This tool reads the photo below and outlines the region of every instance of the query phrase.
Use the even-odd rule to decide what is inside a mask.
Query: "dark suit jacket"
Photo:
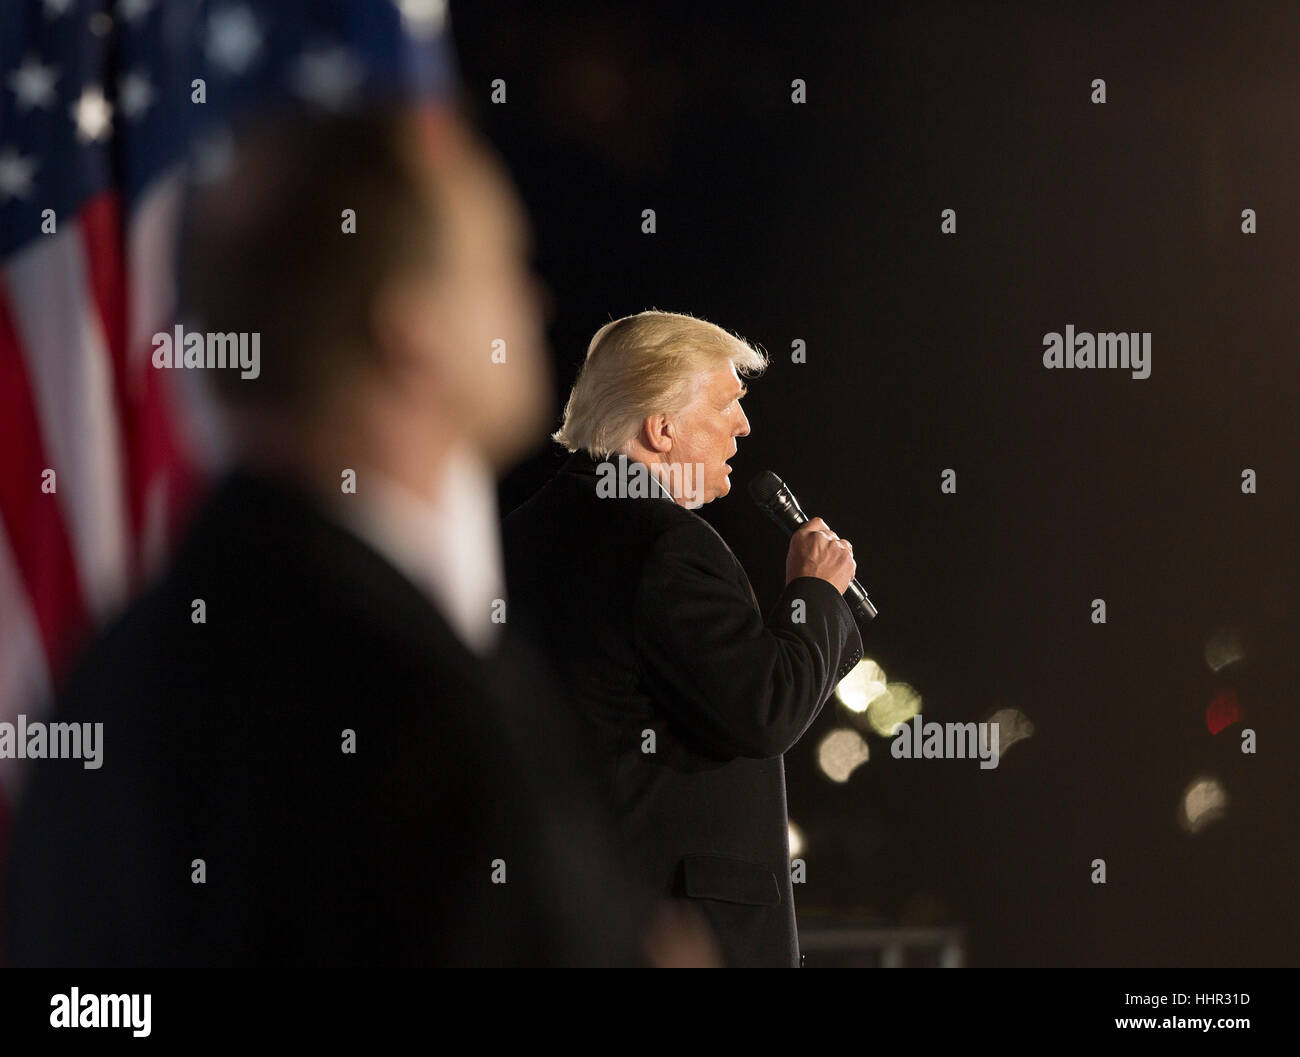
[[[704,913],[719,938],[727,965],[799,965],[788,857],[788,827],[782,755],[805,733],[838,682],[861,658],[861,640],[846,602],[828,581],[804,576],[788,585],[765,623],[746,574],[727,545],[705,520],[668,499],[603,498],[597,495],[597,463],[578,452],[545,487],[504,521],[510,620],[550,655],[574,708],[586,723],[589,762],[610,796],[620,830],[644,878],[659,892],[689,901]],[[803,602],[804,622],[797,622],[795,601]]]
[[[634,923],[605,861],[598,824],[542,768],[564,769],[569,736],[550,725],[544,689],[533,674],[512,671],[513,649],[486,665],[462,646],[431,603],[378,554],[327,518],[293,488],[236,473],[202,511],[168,574],[91,649],[60,699],[56,719],[104,723],[103,765],[96,771],[69,760],[37,762],[21,802],[6,880],[10,963],[76,966],[185,965],[624,964],[636,960]],[[193,600],[206,603],[206,623],[191,622]],[[191,883],[195,859],[205,863],[206,884]],[[355,754],[342,752],[344,730],[355,731]],[[504,863],[506,884],[492,883],[496,861]]]

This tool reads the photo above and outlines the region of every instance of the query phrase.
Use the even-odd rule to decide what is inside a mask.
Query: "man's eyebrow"
[[[742,386],[738,391],[732,394],[728,401],[729,403],[733,400],[742,399],[747,395],[748,391],[746,387]]]

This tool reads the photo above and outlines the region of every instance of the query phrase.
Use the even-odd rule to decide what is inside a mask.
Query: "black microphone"
[[[787,535],[791,535],[809,519],[800,507],[789,487],[772,471],[763,471],[750,482],[749,491],[754,501]],[[878,611],[868,597],[864,589],[855,578],[844,592],[845,599],[857,614],[867,620],[875,619]]]

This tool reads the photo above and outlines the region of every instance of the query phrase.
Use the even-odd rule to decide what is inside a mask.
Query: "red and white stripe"
[[[120,607],[163,553],[195,491],[193,437],[182,436],[185,414],[177,414],[168,376],[150,366],[151,334],[171,328],[175,302],[174,249],[180,183],[172,173],[157,183],[124,226],[119,196],[108,192],[88,201],[76,216],[60,220],[58,233],[44,237],[7,259],[0,270],[0,722],[45,714],[69,663],[90,632]],[[22,775],[16,761],[0,759],[0,854]],[[55,470],[56,492],[42,491],[45,470]]]

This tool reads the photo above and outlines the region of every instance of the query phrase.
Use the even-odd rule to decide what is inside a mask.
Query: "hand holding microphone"
[[[786,584],[801,576],[814,576],[828,581],[843,595],[857,571],[851,544],[837,536],[820,517],[815,517],[801,525],[791,536],[786,565]]]
[[[755,502],[783,531],[792,536],[787,562],[787,581],[799,575],[819,576],[836,586],[857,616],[864,620],[874,619],[878,612],[861,585],[853,578],[856,569],[851,544],[838,538],[819,518],[809,519],[799,506],[788,486],[772,471],[764,471],[752,480],[749,487],[750,493]],[[791,573],[795,569],[805,570],[810,568],[824,570],[809,572],[803,571]]]

